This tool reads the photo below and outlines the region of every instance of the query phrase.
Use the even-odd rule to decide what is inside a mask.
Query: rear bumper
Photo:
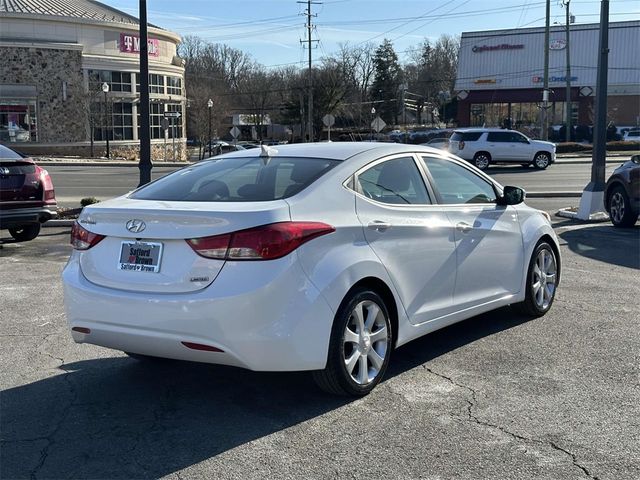
[[[325,365],[334,313],[300,268],[295,255],[268,262],[228,262],[212,285],[200,291],[182,294],[161,294],[135,293],[102,287],[89,282],[80,271],[78,252],[74,252],[63,272],[65,310],[70,327],[88,328],[90,333],[71,332],[76,343],[89,343],[113,349],[146,355],[200,362],[231,365],[258,371],[289,371],[322,369]],[[183,341],[215,347],[223,352],[200,351],[185,347]]]
[[[38,223],[43,223],[56,216],[55,205],[49,205],[45,207],[40,207],[13,209],[0,209],[0,228],[4,229],[16,227],[27,224]]]

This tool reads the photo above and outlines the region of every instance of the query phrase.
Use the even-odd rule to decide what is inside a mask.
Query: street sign
[[[241,131],[237,126],[234,126],[230,131],[231,136],[235,139],[236,138],[240,135]]]
[[[375,116],[377,117],[371,122],[371,126],[375,131],[379,133],[386,125],[386,124],[379,116]]]
[[[161,127],[163,131],[164,131],[168,130],[169,126],[169,122],[167,118],[161,118]]]
[[[322,120],[324,125],[327,127],[329,127],[333,126],[335,122],[335,118],[333,115],[329,114],[328,114],[324,116],[323,116]]]
[[[179,112],[164,112],[164,117],[167,118],[176,118],[176,119],[181,117],[181,113]]]

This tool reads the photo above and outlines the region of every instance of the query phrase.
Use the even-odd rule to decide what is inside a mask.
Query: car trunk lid
[[[106,237],[93,247],[81,253],[80,265],[84,276],[91,282],[105,287],[138,292],[183,293],[203,289],[214,281],[226,261],[200,257],[185,240],[219,235],[271,223],[291,220],[288,205],[284,200],[265,202],[172,202],[148,200],[137,200],[124,197],[86,208],[78,220],[79,224],[88,231]]]

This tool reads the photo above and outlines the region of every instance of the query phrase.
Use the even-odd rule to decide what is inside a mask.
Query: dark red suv
[[[40,231],[41,224],[56,215],[56,201],[52,181],[47,171],[35,164],[33,160],[18,153],[5,146],[0,145],[0,229],[8,229],[12,237],[18,241],[27,241],[36,238]]]

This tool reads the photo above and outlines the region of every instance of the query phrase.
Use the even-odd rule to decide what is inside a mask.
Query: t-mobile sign
[[[122,33],[120,35],[120,52],[129,53],[140,54],[140,36]],[[148,52],[149,56],[159,56],[159,39],[148,39]]]

